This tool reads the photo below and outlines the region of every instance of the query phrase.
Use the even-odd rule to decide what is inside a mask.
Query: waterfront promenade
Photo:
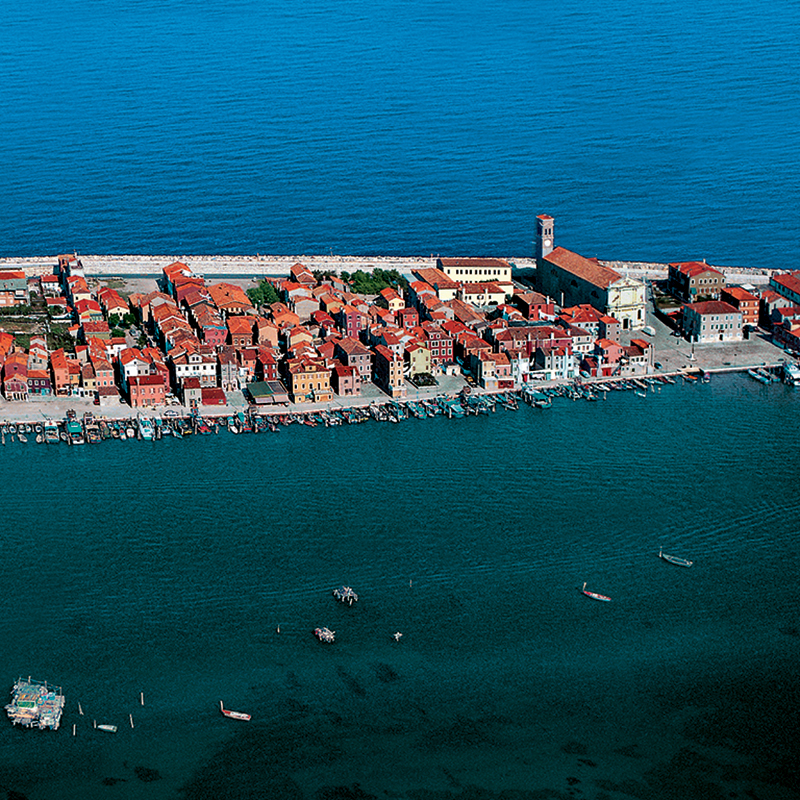
[[[786,353],[758,334],[750,341],[694,346],[681,339],[670,336],[666,326],[660,325],[655,338],[656,360],[663,366],[653,374],[679,375],[684,372],[700,369],[713,373],[743,371],[756,366],[776,367],[787,357]],[[90,398],[73,397],[13,402],[0,398],[0,421],[33,423],[47,420],[62,421],[69,410],[73,410],[80,416],[89,411],[99,418],[115,419],[134,418],[140,415],[163,417],[167,410],[186,416],[190,413],[186,407],[173,405],[158,406],[150,409],[135,409],[123,401],[104,407],[95,406]],[[308,403],[257,407],[257,413],[266,415],[301,414],[349,408],[365,408],[371,405],[393,402],[375,384],[365,384],[362,395],[357,397],[339,397],[328,403]],[[464,376],[440,376],[438,386],[417,389],[409,384],[407,400],[411,401],[432,399],[441,396],[453,396],[458,394],[468,385]],[[227,406],[199,406],[198,413],[204,417],[224,417],[247,409],[248,405],[241,392],[231,393]],[[537,385],[544,389],[573,381],[548,381]],[[481,388],[470,387],[471,392],[478,395],[487,394]],[[584,382],[595,383],[596,378]]]
[[[435,266],[436,256],[425,257],[289,256],[88,256],[80,255],[88,278],[100,280],[118,276],[129,291],[150,292],[156,285],[153,279],[161,274],[163,267],[175,260],[182,260],[198,273],[234,281],[245,286],[267,274],[286,275],[292,265],[299,261],[311,269],[354,272],[359,269],[368,270],[378,267],[408,273],[413,269]],[[672,331],[649,310],[646,323],[656,331],[653,337],[655,372],[674,375],[697,368],[712,372],[745,370],[755,366],[776,366],[790,356],[772,344],[769,335],[758,330],[746,341],[713,344],[695,345],[672,335]],[[0,420],[34,422],[46,419],[63,420],[68,410],[110,418],[134,417],[143,412],[120,400],[99,408],[89,397],[68,396],[13,402],[0,397]],[[299,414],[390,402],[390,398],[372,383],[367,383],[358,397],[339,397],[328,403],[289,404],[290,412]],[[418,389],[407,383],[407,400],[458,395],[467,384],[464,376],[441,376],[437,386]],[[21,267],[30,275],[51,273],[58,257],[31,258],[21,259],[0,259],[0,268]],[[200,406],[199,411],[202,416],[225,416],[249,408],[242,391],[229,393],[227,406]],[[612,262],[615,269],[622,270],[629,264],[631,272],[655,279],[666,276],[666,265],[646,264],[639,262]],[[532,259],[515,259],[516,277],[522,277],[535,266]],[[144,411],[158,416],[171,409],[181,414],[189,413],[185,406],[163,405]],[[746,275],[754,284],[768,281],[768,270]],[[287,407],[262,406],[257,411],[262,414],[287,413]],[[641,331],[623,332],[623,344],[629,344],[632,337],[647,338]],[[536,385],[548,387],[565,381],[544,382]],[[478,395],[484,390],[472,388]]]

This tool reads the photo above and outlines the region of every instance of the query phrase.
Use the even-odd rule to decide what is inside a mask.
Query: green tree
[[[377,294],[383,289],[388,287],[405,289],[408,285],[407,280],[396,270],[384,270],[376,267],[370,274],[362,270],[358,270],[349,277],[352,290],[357,293],[364,294]]]
[[[75,348],[75,341],[73,337],[69,332],[67,325],[60,324],[51,322],[48,337],[48,342],[52,349],[64,349],[65,352],[74,352]]]
[[[256,307],[260,307],[265,304],[269,305],[280,300],[280,298],[274,286],[268,280],[262,280],[257,286],[247,290],[246,293],[251,301]]]

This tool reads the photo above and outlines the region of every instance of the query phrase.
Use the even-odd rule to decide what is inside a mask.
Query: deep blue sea
[[[773,0],[768,9],[730,0],[674,0],[634,4],[620,0],[565,0],[547,5],[526,0],[364,0],[281,3],[262,0],[46,0],[17,4],[5,0],[0,29],[0,255],[50,255],[67,249],[87,253],[240,253],[530,256],[537,213],[556,217],[556,242],[591,257],[668,261],[706,258],[719,265],[795,267],[800,239],[800,47],[800,5],[794,0]]]
[[[434,419],[333,428],[290,426],[276,434],[211,436],[158,442],[112,441],[82,448],[10,443],[1,449],[4,577],[0,608],[0,645],[6,684],[28,673],[63,685],[68,709],[58,733],[0,726],[0,788],[37,800],[76,798],[370,800],[569,800],[797,798],[800,626],[798,622],[798,392],[780,385],[765,387],[744,376],[727,376],[706,385],[674,385],[646,397],[614,392],[598,403],[556,401],[550,410],[528,408],[460,420]],[[352,608],[336,603],[331,590],[342,582],[353,586],[361,598]],[[250,723],[226,720],[219,712],[218,702],[254,715]],[[659,548],[695,561],[687,570],[658,558]],[[334,645],[320,644],[311,632],[324,624],[337,632]],[[601,604],[581,595],[582,582],[613,599]],[[93,730],[94,722],[119,725],[116,736]]]

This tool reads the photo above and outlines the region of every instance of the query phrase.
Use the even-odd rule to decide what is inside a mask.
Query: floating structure
[[[334,641],[335,632],[326,627],[318,628],[314,629],[314,634],[318,639],[319,641],[327,643],[333,643]]]
[[[45,682],[32,680],[29,676],[27,680],[19,677],[12,690],[12,698],[10,703],[5,707],[8,715],[14,725],[19,724],[26,727],[37,727],[41,729],[49,728],[55,730],[59,727],[64,707],[65,699],[59,686],[50,686]]]
[[[659,553],[659,557],[664,560],[670,563],[678,566],[687,567],[691,567],[694,562],[680,557],[669,555],[663,553],[663,549],[660,548]]]
[[[341,586],[333,590],[333,595],[342,602],[347,602],[350,606],[358,600],[358,596],[352,588],[348,586]]]
[[[395,641],[399,642],[399,641],[403,634],[400,632],[395,632],[392,636],[392,637]]]
[[[225,716],[229,718],[238,720],[247,721],[251,720],[251,715],[243,712],[233,711],[229,709],[225,709],[222,699],[220,702],[220,707],[221,713]]]
[[[586,596],[592,599],[605,602],[610,602],[612,598],[593,592],[586,590],[586,582],[583,583],[582,593]]]

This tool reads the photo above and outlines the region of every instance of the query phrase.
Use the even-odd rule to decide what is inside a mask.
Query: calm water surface
[[[59,733],[0,728],[0,785],[37,798],[386,797],[414,798],[575,797],[796,797],[798,606],[794,577],[798,571],[797,393],[781,386],[763,387],[743,377],[724,377],[708,385],[667,387],[645,399],[617,392],[598,404],[558,402],[548,412],[528,408],[458,421],[439,419],[327,429],[289,427],[275,435],[198,437],[182,441],[116,442],[81,448],[9,444],[2,451],[6,579],[0,628],[7,682],[29,673],[64,685],[68,710]],[[339,606],[329,592],[346,581],[362,596],[356,607]],[[658,547],[695,560],[692,569],[673,568],[657,558]],[[254,715],[249,725],[223,719],[218,700]],[[338,632],[334,646],[318,644],[311,631],[324,624]],[[596,604],[578,592],[584,581],[613,600]],[[121,726],[116,737],[92,731],[92,719]],[[158,770],[160,781],[140,781],[136,767]]]
[[[670,0],[632,5],[622,0],[567,0],[547,6],[525,0],[419,2],[415,0],[312,0],[296,5],[234,0],[188,3],[171,0],[42,0],[36,3],[5,3],[0,36],[0,194],[0,254],[43,255],[76,248],[83,253],[306,253],[530,256],[536,213],[555,214],[557,241],[588,256],[669,261],[706,258],[713,263],[793,268],[798,254],[800,51],[796,45],[800,6],[795,0],[774,0],[767,15],[732,0]]]

